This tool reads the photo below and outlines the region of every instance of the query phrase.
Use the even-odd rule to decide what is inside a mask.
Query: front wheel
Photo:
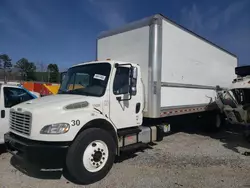
[[[116,150],[116,145],[111,135],[106,131],[102,129],[96,128],[90,128],[85,130],[79,134],[74,142],[69,149],[66,159],[66,165],[68,172],[78,183],[83,184],[88,184],[93,183],[102,179],[106,176],[112,167],[115,158]]]

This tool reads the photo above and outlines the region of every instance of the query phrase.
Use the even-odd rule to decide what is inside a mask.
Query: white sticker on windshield
[[[104,80],[105,80],[106,76],[98,74],[95,74],[94,77],[95,79]]]

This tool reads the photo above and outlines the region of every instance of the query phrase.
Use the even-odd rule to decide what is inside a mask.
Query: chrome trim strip
[[[208,86],[204,85],[188,84],[177,83],[169,82],[161,82],[161,87],[169,87],[184,88],[198,89],[202,89],[217,90],[226,90],[226,88],[222,88],[218,86]]]
[[[198,104],[188,105],[176,106],[162,107],[161,108],[161,112],[169,110],[175,110],[189,108],[197,108],[206,107],[210,104],[203,103],[205,104],[201,104],[197,105]]]

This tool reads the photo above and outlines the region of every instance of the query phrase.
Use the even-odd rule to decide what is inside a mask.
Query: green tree
[[[15,67],[19,69],[21,74],[23,78],[29,80],[33,80],[35,79],[34,74],[35,70],[36,72],[36,67],[34,63],[33,62],[29,62],[26,58],[21,58],[21,59],[17,61]]]
[[[11,71],[12,66],[12,62],[10,61],[12,61],[10,57],[6,54],[1,54],[0,57],[0,68],[3,69],[4,73],[4,80],[5,84],[7,80],[6,77],[6,71]]]
[[[58,82],[59,80],[59,69],[57,65],[58,64],[49,64],[47,68],[48,74],[48,81],[51,82]]]

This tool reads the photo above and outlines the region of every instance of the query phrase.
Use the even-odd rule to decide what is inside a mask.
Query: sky
[[[75,64],[86,61],[95,60],[96,43],[96,39],[100,32],[114,29],[127,23],[160,13],[177,23],[233,53],[238,56],[239,65],[250,65],[250,0],[170,0],[65,0],[0,0],[0,53],[7,53],[12,59],[14,63],[19,59],[24,57],[37,64],[37,69],[43,69],[47,64],[54,63],[59,65],[60,70],[64,70]]]

